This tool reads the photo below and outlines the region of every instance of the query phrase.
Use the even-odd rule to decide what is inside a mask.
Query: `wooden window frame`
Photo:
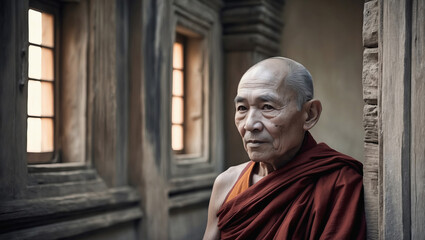
[[[209,100],[207,96],[209,78],[204,72],[205,70],[202,62],[206,61],[207,55],[205,47],[207,40],[205,37],[204,33],[195,28],[190,28],[188,23],[184,21],[180,21],[176,26],[176,41],[183,40],[184,46],[184,104],[183,143],[184,147],[182,151],[174,151],[174,160],[178,162],[178,164],[188,164],[208,162],[209,156],[208,141],[209,143],[208,122],[208,118]],[[192,97],[197,99],[195,100],[200,103],[198,116],[201,120],[200,125],[201,125],[196,137],[188,133],[189,129],[194,130],[191,128],[195,125],[189,123],[194,108],[189,106],[188,101],[193,101]],[[195,81],[200,82],[201,87],[200,92],[200,96],[194,97],[194,91],[190,87]],[[200,147],[196,150],[188,150],[188,145],[194,142],[200,142]],[[193,76],[195,72],[200,70],[202,72],[197,76]],[[194,64],[195,61],[198,65]]]
[[[168,125],[168,131],[163,135],[167,140],[167,145],[163,148],[168,150],[166,170],[170,185],[169,196],[178,196],[182,191],[186,192],[195,189],[206,188],[210,188],[216,176],[221,171],[223,159],[222,136],[222,132],[221,89],[221,55],[218,51],[220,44],[216,37],[220,33],[220,29],[208,15],[204,16],[195,14],[191,11],[187,11],[188,4],[174,4],[171,16],[172,26],[170,29],[170,45],[172,48],[177,33],[187,36],[188,40],[186,51],[194,55],[188,57],[197,64],[189,68],[190,63],[186,63],[186,73],[188,81],[191,79],[199,79],[196,85],[188,86],[197,90],[198,94],[202,93],[202,97],[198,103],[202,105],[202,112],[196,111],[193,114],[202,118],[202,124],[194,123],[202,132],[202,145],[198,145],[196,149],[201,150],[188,151],[190,154],[175,154],[171,146],[171,125],[172,61],[172,57],[170,57],[170,61],[168,78],[163,80],[170,86],[166,91],[169,104],[168,109],[169,118],[166,122]],[[186,90],[185,96],[189,97],[187,92],[191,90]],[[200,109],[198,105],[193,108]],[[193,43],[192,48],[188,46]]]

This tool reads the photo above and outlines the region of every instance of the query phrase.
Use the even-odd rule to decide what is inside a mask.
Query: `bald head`
[[[288,88],[294,91],[296,95],[297,106],[300,111],[303,104],[313,98],[313,86],[311,74],[309,72],[303,65],[293,60],[282,57],[273,57],[261,61],[250,68],[242,77],[239,86],[246,84],[251,84],[255,85],[258,79],[258,84],[269,84],[273,85],[277,88],[283,87],[284,88]]]

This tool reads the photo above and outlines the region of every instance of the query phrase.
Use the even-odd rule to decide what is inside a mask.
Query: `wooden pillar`
[[[383,192],[383,213],[382,217],[383,239],[411,239],[410,230],[411,221],[410,216],[411,207],[410,198],[411,134],[411,31],[411,1],[407,0],[391,0],[387,1],[383,1],[383,16],[382,37],[383,41],[382,52],[382,99],[381,108],[382,153],[380,157],[383,164],[382,174]]]
[[[411,68],[412,66],[411,77],[411,128],[411,171],[411,239],[420,239],[425,237],[425,231],[424,225],[425,219],[425,152],[424,148],[425,144],[425,104],[425,67],[425,6],[425,2],[420,0],[413,0],[412,9],[412,44]]]
[[[0,159],[1,163],[0,172],[0,200],[9,200],[16,199],[22,196],[26,188],[27,178],[26,145],[27,122],[26,118],[27,106],[27,84],[28,30],[27,32],[28,20],[27,12],[28,6],[28,1],[24,0],[14,1],[10,0],[0,1],[0,20],[2,23],[0,29],[0,37],[2,44],[0,55]]]
[[[87,57],[89,28],[88,23],[88,1],[84,1],[77,4],[63,4],[63,14],[61,22],[61,29],[63,29],[60,40],[61,51],[60,70],[59,84],[60,88],[59,112],[60,124],[60,140],[59,142],[61,151],[61,162],[84,162],[86,155],[86,128],[87,96]]]
[[[90,29],[89,52],[89,72],[87,106],[87,130],[88,134],[87,139],[87,159],[92,163],[109,186],[121,186],[126,184],[127,180],[127,111],[128,84],[127,73],[127,68],[124,64],[126,60],[125,23],[126,16],[124,2],[113,0],[104,1],[94,0],[90,2]]]
[[[129,178],[130,184],[137,187],[141,195],[142,201],[141,206],[144,213],[144,217],[140,227],[140,239],[168,239],[168,205],[167,184],[164,172],[165,164],[163,144],[160,142],[167,140],[161,137],[164,131],[161,127],[166,119],[163,98],[161,80],[169,60],[168,55],[171,48],[167,36],[162,33],[169,24],[169,1],[163,1],[149,0],[145,1],[137,0],[131,0],[129,4],[129,56],[129,166]]]

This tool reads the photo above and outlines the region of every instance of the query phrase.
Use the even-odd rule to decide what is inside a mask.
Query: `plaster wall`
[[[363,142],[364,138],[363,119],[362,76],[362,54],[363,50],[362,35],[363,2],[348,0],[328,0],[322,1],[300,0],[286,0],[283,9],[283,27],[281,47],[283,56],[293,59],[303,64],[312,73],[315,89],[315,98],[320,99],[323,106],[322,114],[319,122],[311,131],[317,141],[326,143],[333,148],[363,162]]]

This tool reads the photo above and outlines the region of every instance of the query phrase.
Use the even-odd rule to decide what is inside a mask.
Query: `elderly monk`
[[[362,164],[350,157],[337,152],[323,143],[317,143],[308,131],[318,122],[322,109],[320,101],[313,98],[313,86],[311,76],[307,69],[300,64],[287,58],[277,57],[261,61],[249,69],[241,78],[235,100],[235,123],[250,161],[230,168],[218,176],[214,183],[208,211],[208,221],[204,239],[365,239],[366,233],[362,177]]]

